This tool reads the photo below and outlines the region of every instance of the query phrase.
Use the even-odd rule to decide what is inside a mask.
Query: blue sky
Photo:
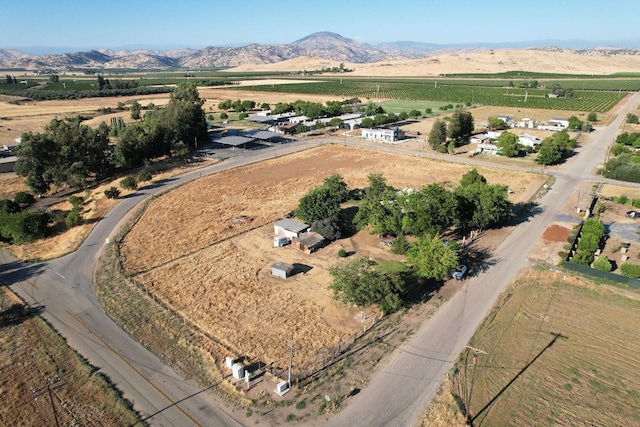
[[[640,0],[536,0],[529,2],[482,0],[321,0],[317,1],[245,0],[240,1],[226,0],[105,0],[0,0],[0,48],[43,46],[63,48],[182,47],[228,46],[253,43],[266,44],[280,44],[289,43],[318,31],[331,31],[356,40],[372,44],[395,41],[412,41],[442,44],[484,42],[510,42],[540,40],[574,40],[615,41],[640,40]]]

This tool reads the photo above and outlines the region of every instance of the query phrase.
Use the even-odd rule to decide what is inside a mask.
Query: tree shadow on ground
[[[516,203],[513,210],[516,215],[511,219],[507,225],[512,226],[516,226],[529,221],[533,217],[539,215],[544,212],[544,208],[540,206],[537,202],[526,202],[522,203]]]
[[[359,209],[359,206],[348,206],[341,209],[341,214],[344,220],[344,226],[342,232],[342,238],[346,238],[353,237],[357,232],[357,228],[353,225],[353,221]]]
[[[27,320],[41,313],[43,310],[42,306],[31,307],[31,308],[19,303],[15,303],[0,313],[0,329],[18,325]]]
[[[0,280],[4,285],[9,286],[22,281],[38,276],[43,271],[45,263],[29,264],[19,261],[14,261],[0,265]]]

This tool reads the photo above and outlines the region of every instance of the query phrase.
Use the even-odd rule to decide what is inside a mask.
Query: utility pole
[[[465,416],[468,425],[470,425],[470,409],[471,399],[474,383],[476,366],[477,364],[477,358],[479,354],[483,354],[487,355],[488,353],[484,351],[470,346],[465,346],[473,352],[472,365],[472,374],[470,387],[467,398],[467,402],[465,406],[466,407]]]
[[[288,386],[290,389],[291,385],[291,380],[292,362],[294,343],[294,333],[292,333],[291,341],[290,346],[290,355],[289,362],[288,381]]]
[[[39,389],[35,389],[32,387],[31,389],[35,396],[34,398],[37,400],[39,396],[43,395],[46,391],[48,394],[52,409],[56,425],[56,427],[60,427],[54,402],[52,394],[52,389],[56,389],[60,388],[64,386],[63,379],[56,375],[53,379],[51,378],[47,379],[47,384]]]

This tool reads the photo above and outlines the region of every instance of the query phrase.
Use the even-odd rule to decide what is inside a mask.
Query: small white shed
[[[290,239],[296,237],[300,234],[306,231],[310,226],[307,224],[291,219],[286,218],[276,222],[274,225],[274,234],[277,236],[284,236]]]

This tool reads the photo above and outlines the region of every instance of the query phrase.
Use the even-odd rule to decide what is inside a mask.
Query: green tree
[[[438,119],[437,118],[432,127],[429,135],[428,142],[434,149],[442,145],[446,141],[447,135],[447,126],[445,122]]]
[[[318,233],[326,239],[332,241],[339,239],[342,235],[341,228],[339,224],[333,220],[329,218],[324,218],[326,219],[314,221],[310,226],[311,230]]]
[[[357,229],[361,230],[370,225],[372,229],[372,233],[381,233],[389,231],[386,226],[387,220],[394,208],[395,192],[386,182],[386,178],[380,173],[368,174],[369,186],[365,189],[363,199],[355,216],[353,222]]]
[[[508,127],[507,126],[504,120],[499,118],[495,116],[490,116],[488,119],[488,123],[490,131],[491,130],[498,130],[505,129]]]
[[[397,198],[398,211],[402,213],[401,228],[403,234],[408,234],[416,236],[427,234],[436,235],[453,225],[458,215],[457,196],[453,193],[448,191],[438,184],[431,184],[421,189],[408,193],[402,193]]]
[[[265,102],[261,104],[260,109],[263,110],[268,110],[270,109],[270,105],[267,103]]]
[[[519,142],[519,138],[514,134],[505,130],[499,137],[497,142],[497,146],[501,149],[501,155],[508,157],[514,157],[518,155],[520,151],[518,147]]]
[[[150,170],[145,168],[139,171],[136,177],[137,182],[146,182],[151,180],[152,178],[152,174]]]
[[[579,241],[577,246],[579,251],[591,252],[591,253],[595,252],[598,248],[600,243],[600,239],[596,235],[590,234],[583,234]]]
[[[569,124],[568,125],[568,129],[573,130],[578,130],[582,128],[583,122],[579,118],[574,115],[575,116],[570,116],[568,120]]]
[[[36,201],[35,200],[32,194],[27,192],[22,191],[17,193],[16,193],[14,197],[14,202],[22,207],[28,206],[34,203]]]
[[[431,115],[433,112],[432,108],[426,108],[425,110],[425,114],[427,115]]]
[[[593,263],[593,268],[594,268],[601,271],[610,272],[612,268],[612,264],[611,263],[607,258],[606,256],[599,256]]]
[[[366,117],[362,119],[361,123],[361,127],[364,128],[372,128],[374,127],[374,123],[373,119],[369,118],[370,117]]]
[[[470,112],[466,111],[457,110],[451,116],[447,132],[449,138],[456,139],[461,139],[465,138],[469,136],[473,133],[474,127],[474,123],[472,115]]]
[[[597,113],[593,112],[592,112],[590,113],[589,114],[587,120],[591,122],[597,122],[598,120],[598,118]]]
[[[594,261],[594,253],[589,251],[579,251],[571,260],[571,261],[581,265],[588,266],[590,266]]]
[[[417,110],[413,109],[409,111],[408,116],[411,118],[416,119],[422,116],[421,112]]]
[[[221,112],[220,115],[220,119],[223,120],[227,120],[229,116],[228,115],[226,112]]]
[[[626,117],[626,122],[630,124],[638,124],[640,121],[638,115],[632,113],[628,113]]]
[[[419,238],[415,243],[411,245],[407,253],[407,260],[412,265],[414,270],[419,277],[438,280],[443,279],[450,275],[455,268],[459,265],[459,261],[457,251],[445,244],[443,240],[434,235],[426,235]]]
[[[135,190],[137,187],[137,182],[135,177],[131,175],[127,175],[126,177],[121,180],[119,184],[121,188],[131,190]]]
[[[455,193],[458,197],[458,207],[459,215],[457,219],[458,225],[465,229],[471,229],[480,230],[495,226],[503,225],[513,217],[513,205],[508,199],[507,186],[497,185],[480,184],[479,183],[456,187]]]
[[[120,194],[120,190],[113,186],[111,186],[111,187],[105,190],[104,191],[105,197],[108,199],[114,199],[118,198]]]
[[[164,118],[171,146],[181,141],[188,145],[187,146],[192,148],[198,145],[198,141],[203,142],[208,140],[205,112],[202,107],[205,102],[200,97],[196,86],[190,83],[179,83],[172,93],[169,102],[165,108]]]
[[[73,228],[73,227],[81,225],[83,223],[83,219],[81,213],[75,210],[70,211],[65,218],[65,224],[66,224],[68,228]]]
[[[539,149],[538,154],[535,160],[538,163],[544,165],[554,165],[560,162],[562,158],[562,153],[563,151],[557,142],[548,138],[546,138],[542,143]]]
[[[365,105],[364,113],[368,116],[372,116],[378,114],[384,114],[385,110],[380,106],[370,101]]]
[[[132,120],[140,120],[141,118],[141,111],[142,107],[141,105],[137,100],[133,100],[131,103],[130,108],[130,115]]]
[[[486,184],[487,182],[486,178],[478,172],[476,168],[474,168],[469,171],[463,175],[460,181],[460,186],[462,187],[474,184]]]
[[[377,263],[366,257],[358,256],[344,264],[330,267],[329,272],[332,277],[332,282],[328,287],[333,291],[335,299],[346,304],[361,306],[365,306],[373,304],[379,304],[382,311],[386,313],[390,313],[401,308],[405,290],[405,286],[399,274],[391,272],[380,272],[375,267]]]

